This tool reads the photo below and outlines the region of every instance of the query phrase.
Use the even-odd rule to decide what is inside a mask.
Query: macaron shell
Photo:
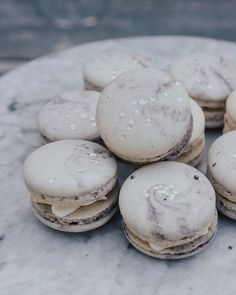
[[[152,62],[149,59],[142,56],[125,50],[114,49],[110,49],[105,51],[98,53],[88,58],[84,65],[83,69],[84,77],[86,84],[88,84],[87,89],[92,88],[102,89],[108,85],[113,79],[127,71],[132,70],[138,68],[146,68],[152,66]]]
[[[38,115],[37,122],[40,133],[50,141],[65,139],[75,139],[96,140],[99,136],[96,125],[96,121],[95,118],[97,102],[101,93],[93,91],[72,91],[74,92],[65,93],[53,98],[44,104]]]
[[[215,217],[212,224],[209,229],[208,233],[205,235],[191,242],[184,245],[174,247],[165,249],[159,252],[152,249],[148,244],[131,233],[125,225],[123,225],[124,232],[129,242],[136,248],[143,253],[156,258],[163,259],[180,259],[189,257],[195,255],[206,248],[212,241],[216,232],[217,228],[217,213],[215,213]]]
[[[203,156],[205,144],[205,136],[202,136],[190,145],[188,147],[186,151],[179,156],[176,160],[176,161],[184,163],[192,166],[195,167],[200,163]]]
[[[193,167],[181,163],[173,162],[163,162],[152,164],[141,168],[135,172],[126,180],[121,189],[119,199],[120,210],[125,223],[129,229],[142,239],[146,241],[165,240],[174,241],[189,237],[195,236],[209,225],[215,212],[215,193],[213,187],[205,176]]]
[[[70,232],[82,232],[91,230],[99,227],[103,225],[109,221],[113,217],[116,212],[118,208],[117,202],[119,190],[117,185],[112,191],[107,194],[107,200],[99,201],[87,206],[82,207],[75,212],[65,217],[61,218],[56,216],[52,213],[51,206],[44,204],[40,204],[32,202],[33,211],[36,216],[41,222],[50,227],[61,231]]]
[[[208,168],[211,174],[215,181],[224,187],[229,191],[234,194],[236,194],[236,181],[235,183],[236,175],[236,148],[235,150],[236,142],[236,131],[231,131],[226,133],[220,137],[214,142],[210,148],[208,155]]]
[[[226,113],[235,123],[236,119],[236,91],[233,91],[229,96],[226,102]]]
[[[56,199],[76,198],[76,200],[80,196],[93,193],[90,199],[99,198],[111,190],[116,181],[117,165],[116,161],[109,151],[104,147],[95,143],[82,140],[63,140],[50,143],[40,147],[31,154],[25,161],[23,171],[25,183],[30,189],[44,195],[48,195]],[[95,194],[97,190],[99,193]]]
[[[191,100],[191,106],[193,121],[193,125],[192,134],[190,140],[189,145],[191,144],[203,135],[204,135],[205,129],[205,117],[203,112],[200,106],[192,99]]]
[[[236,86],[236,67],[229,61],[220,56],[204,54],[194,54],[181,58],[174,63],[170,68],[169,72],[181,82],[186,89],[191,98],[212,101],[224,101]]]
[[[169,75],[167,73],[153,69],[139,69],[133,71],[127,72],[111,82],[104,90],[99,100],[96,115],[98,128],[102,138],[107,146],[116,154],[120,157],[131,162],[147,162],[159,159],[182,143],[187,133],[190,133],[188,139],[191,135],[191,129],[192,119],[190,105],[190,100],[184,88]]]
[[[230,201],[223,197],[219,194],[217,194],[217,202],[216,202],[218,210],[224,215],[234,220],[236,220],[236,203]]]
[[[223,133],[234,130],[236,129],[236,121],[235,121],[230,117],[229,113],[226,113],[224,117],[224,126]]]

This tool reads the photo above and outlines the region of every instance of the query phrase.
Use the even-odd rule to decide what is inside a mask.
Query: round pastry
[[[212,54],[194,54],[181,58],[170,66],[169,72],[180,81],[187,91],[190,97],[194,99],[203,109],[206,120],[206,127],[211,128],[219,127],[223,126],[223,122],[225,110],[225,102],[230,93],[236,88],[236,67],[232,65],[229,60]]]
[[[197,166],[200,162],[202,158],[205,145],[205,119],[204,114],[201,108],[195,101],[191,99],[191,107],[193,119],[193,129],[189,144],[188,145],[186,149],[176,160],[190,165],[193,166]]]
[[[227,132],[236,129],[236,91],[233,91],[229,96],[226,102],[226,111],[224,123],[224,128],[223,132]]]
[[[207,175],[213,186],[216,192],[217,202],[217,206],[220,212],[229,217],[236,220],[236,161],[236,131],[231,131],[226,133],[220,137],[214,142],[210,148],[208,156],[208,168]]]
[[[192,120],[190,100],[184,88],[171,76],[165,72],[150,68],[148,69],[138,69],[124,73],[111,82],[103,91],[98,102],[96,116],[98,128],[100,134],[107,147],[119,157],[126,161],[138,164],[143,164],[164,159],[176,158],[187,145],[191,135],[192,129]]]
[[[65,139],[82,139],[96,141],[99,137],[95,118],[97,102],[101,93],[94,91],[74,91],[72,92],[64,93],[54,97],[45,103],[42,107],[38,115],[37,120],[38,129],[42,136],[48,141],[53,141]]]
[[[215,193],[213,187],[205,176],[200,172],[194,168],[185,164],[170,161],[166,161],[145,166],[134,172],[124,183],[121,189],[119,197],[119,205],[123,221],[125,234],[130,243],[136,248],[147,255],[162,259],[179,259],[193,255],[204,249],[211,241],[217,229],[217,215],[215,205]]]
[[[117,165],[116,161],[108,150],[102,146],[88,141],[80,140],[61,140],[42,146],[36,150],[26,159],[23,169],[24,180],[27,188],[31,196],[33,210],[37,218],[42,222],[52,228],[63,231],[72,232],[79,232],[91,230],[105,224],[115,213],[117,209],[118,188],[116,184],[117,180]]]
[[[87,59],[85,63],[83,68],[83,72],[85,83],[85,88],[94,90],[101,91],[115,78],[119,75],[124,73],[124,72],[138,68],[146,68],[152,66],[151,61],[147,58],[131,52],[123,50],[115,49],[111,49],[101,52],[97,53]]]

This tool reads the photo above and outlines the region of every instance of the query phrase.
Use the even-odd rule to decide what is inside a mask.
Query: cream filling
[[[92,202],[87,203],[84,205],[53,205],[52,203],[51,207],[52,213],[56,216],[60,218],[62,218],[68,216],[76,211],[82,207],[84,207],[92,204],[98,201],[102,201],[107,200],[107,197],[104,196],[100,198],[101,199],[90,201]]]
[[[190,238],[187,238],[174,241],[154,241],[148,242],[149,245],[151,249],[158,252],[168,248],[170,248],[183,245],[191,242],[207,234],[212,223],[212,220],[205,228],[200,231],[194,236]]]

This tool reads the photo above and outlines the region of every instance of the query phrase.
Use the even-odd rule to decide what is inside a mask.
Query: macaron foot
[[[143,253],[152,257],[160,259],[166,259],[175,260],[189,257],[195,255],[203,250],[212,242],[214,237],[217,230],[217,222],[218,216],[216,211],[213,221],[208,230],[207,234],[200,237],[193,241],[180,246],[173,247],[161,250],[162,251],[156,251],[149,246],[149,244],[133,234],[127,227],[123,222],[123,229],[126,237],[131,244],[137,249]]]
[[[192,166],[195,167],[199,165],[203,157],[205,144],[205,138],[198,141],[189,146],[190,147],[175,160]]]
[[[107,196],[107,200],[99,201],[95,202],[90,205],[79,208],[75,213],[74,211],[71,215],[64,217],[59,217],[52,213],[52,206],[48,204],[38,203],[31,201],[34,214],[42,223],[52,228],[60,231],[69,232],[83,232],[95,229],[105,224],[114,216],[118,209],[118,202],[117,204],[119,190],[117,185]]]
[[[216,201],[217,209],[224,215],[234,220],[236,220],[236,203],[233,202],[225,198],[221,195],[218,193],[216,193]]]

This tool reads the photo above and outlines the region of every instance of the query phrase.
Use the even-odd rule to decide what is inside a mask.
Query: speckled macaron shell
[[[170,70],[169,68],[170,73],[180,81],[186,89],[189,95],[194,99],[198,101],[202,101],[202,106],[210,106],[211,101],[213,103],[225,101],[228,96],[236,86],[236,67],[231,64],[230,61],[222,57],[212,54],[193,54],[181,58],[171,65]]]
[[[165,258],[166,251],[171,248],[172,258],[176,258],[181,256],[179,254],[175,257],[174,252],[175,247],[185,247],[189,242],[192,246],[200,237],[208,236],[210,240],[213,234],[209,234],[210,228],[214,228],[214,232],[216,231],[217,218],[215,212],[215,193],[211,184],[203,174],[194,168],[186,164],[169,161],[152,164],[141,168],[133,173],[124,183],[121,189],[119,197],[119,204],[122,217],[125,224],[129,231],[143,241],[153,245],[159,245],[159,250],[152,250],[152,256]],[[193,248],[190,253],[186,250],[190,256],[196,253]],[[199,249],[199,243],[196,243],[196,250]],[[203,244],[207,244],[206,239]]]
[[[226,102],[226,110],[224,126],[224,132],[226,132],[231,130],[235,130],[236,128],[236,91],[233,91],[229,96]]]
[[[95,116],[97,104],[100,94],[99,92],[93,91],[72,91],[74,92],[62,93],[62,94],[52,98],[43,105],[37,117],[37,123],[39,132],[49,141],[53,141],[65,139],[74,139],[97,140],[99,136],[96,124]]]
[[[192,99],[191,100],[191,106],[193,121],[193,128],[191,137],[188,145],[186,149],[176,160],[193,166],[194,166],[198,165],[201,159],[202,153],[204,149],[205,143],[205,117],[203,112],[200,106]]]
[[[138,68],[146,68],[152,66],[150,59],[135,53],[120,49],[116,49],[112,48],[95,54],[87,59],[84,65],[83,70],[85,85],[86,89],[93,89],[101,91],[115,78],[119,75],[124,73],[124,72]]]
[[[156,161],[169,157],[176,157],[187,145],[191,135],[192,129],[192,120],[190,100],[185,90],[175,79],[165,72],[150,68],[148,69],[138,69],[124,73],[111,82],[104,90],[99,99],[97,107],[96,118],[99,132],[107,147],[119,157],[127,161],[140,164]]]
[[[225,101],[230,93],[236,88],[236,66],[228,60],[222,57],[212,54],[193,54],[182,58],[181,58],[169,67],[169,72],[181,82],[187,91],[190,97],[196,100],[204,110],[204,114],[206,111],[206,127],[218,127],[223,125],[223,117],[225,109]]]
[[[209,150],[208,159],[208,168],[212,176],[217,182],[219,184],[225,188],[232,193],[233,200],[236,200],[236,181],[235,183],[236,175],[236,131],[231,131],[216,139],[216,140],[211,146]]]
[[[37,201],[52,204],[69,204],[82,205],[89,202],[94,201],[106,195],[115,185],[117,178],[117,165],[116,161],[109,151],[104,147],[95,143],[83,140],[61,140],[44,145],[37,149],[29,155],[24,164],[23,171],[24,178],[26,185],[31,193]]]
[[[232,210],[234,211],[233,207],[235,207],[235,211],[234,213],[236,218],[236,181],[235,183],[236,175],[236,131],[231,131],[226,133],[220,137],[214,142],[210,148],[208,156],[208,177],[212,183],[217,193],[218,197],[222,199],[222,206],[218,207],[220,210],[225,202],[225,208],[229,207],[228,202],[232,203]]]

